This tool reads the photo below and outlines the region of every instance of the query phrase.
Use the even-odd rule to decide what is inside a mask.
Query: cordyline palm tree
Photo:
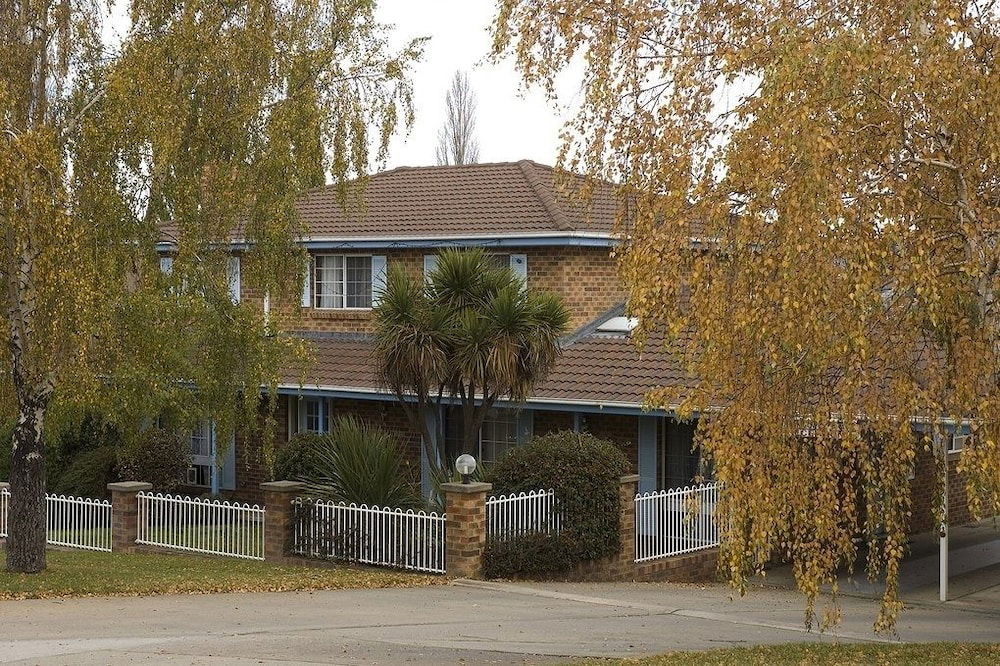
[[[483,250],[449,250],[441,252],[435,268],[426,276],[411,275],[397,266],[390,271],[380,303],[375,309],[376,325],[375,363],[381,384],[393,391],[414,428],[422,434],[426,457],[434,469],[443,463],[444,426],[439,416],[443,405],[457,405],[461,416],[461,444],[463,452],[473,453],[484,418],[499,398],[518,404],[526,400],[536,385],[550,372],[559,353],[559,338],[567,329],[569,314],[558,295],[530,289],[508,269],[500,266]]]

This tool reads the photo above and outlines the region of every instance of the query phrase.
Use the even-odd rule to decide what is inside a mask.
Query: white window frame
[[[296,418],[297,422],[296,433],[308,433],[323,434],[329,432],[330,424],[330,402],[326,397],[303,396],[297,399],[296,410],[297,414]],[[315,417],[317,420],[318,429],[312,429],[308,427],[310,417],[309,413],[310,405],[315,405],[317,410]]]
[[[214,463],[211,444],[212,434],[212,427],[211,422],[206,420],[199,423],[192,431],[189,438],[190,461],[186,480],[188,485],[200,487],[210,487],[212,470]],[[199,473],[196,468],[204,468],[205,482],[197,482]],[[203,442],[204,446],[199,446],[199,453],[194,450],[195,441]]]
[[[964,448],[970,436],[969,434],[963,434],[958,432],[954,432],[949,439],[948,452],[950,454],[956,454],[961,452]]]
[[[503,421],[513,428],[513,440],[509,440],[505,442],[501,442],[497,440],[489,440],[493,443],[494,447],[498,444],[504,444],[508,447],[505,451],[520,444],[520,422],[518,410],[509,408],[495,407],[490,410],[495,412],[498,416],[502,414],[504,415]],[[497,456],[487,460],[483,453],[484,439],[483,433],[486,428],[488,423],[496,423],[502,419],[496,418],[491,418],[489,413],[481,425],[478,435],[478,460],[488,464],[492,464],[496,462]]]
[[[360,311],[371,310],[376,302],[376,286],[372,269],[374,256],[365,254],[346,254],[324,253],[315,255],[311,262],[311,274],[313,286],[311,301],[312,307],[317,310],[329,311],[334,310],[353,310]],[[332,306],[320,306],[322,295],[320,287],[319,272],[320,268],[319,263],[320,258],[341,258],[340,274],[340,283],[343,292],[339,295],[341,304]],[[368,259],[368,267],[369,304],[365,306],[347,306],[348,292],[348,260],[351,258]],[[337,282],[324,282],[324,285],[329,284],[336,285]],[[326,268],[322,270],[332,270]]]

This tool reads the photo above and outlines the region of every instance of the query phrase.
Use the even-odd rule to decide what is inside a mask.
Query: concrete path
[[[562,662],[568,656],[637,656],[674,650],[799,641],[878,640],[870,631],[874,610],[873,601],[852,596],[842,599],[845,621],[833,634],[809,633],[802,626],[802,598],[787,589],[755,589],[748,597],[732,600],[726,586],[689,586],[650,584],[503,584],[460,581],[452,585],[418,589],[358,590],[319,592],[0,602],[0,662],[42,664],[172,663],[181,664],[315,663],[336,664],[538,664]],[[906,610],[899,627],[900,639],[908,641],[956,640],[1000,642],[1000,605],[996,595],[978,605],[920,604]]]

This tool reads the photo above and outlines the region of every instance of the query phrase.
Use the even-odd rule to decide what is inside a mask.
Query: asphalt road
[[[315,592],[0,602],[0,662],[38,664],[164,663],[169,664],[535,664],[563,662],[570,656],[637,656],[681,649],[701,649],[762,643],[881,640],[872,634],[873,600],[849,596],[841,599],[845,620],[835,631],[823,634],[803,628],[803,599],[791,590],[757,589],[743,599],[732,599],[728,587],[651,584],[500,584],[463,582],[430,588]],[[898,627],[900,641],[962,640],[1000,642],[1000,588],[979,589],[976,603],[920,603],[906,610]]]

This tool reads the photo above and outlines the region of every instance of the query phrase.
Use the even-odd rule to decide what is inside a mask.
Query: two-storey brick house
[[[692,447],[695,424],[678,422],[669,412],[643,411],[643,395],[653,386],[685,384],[689,379],[680,364],[658,345],[649,345],[639,354],[629,337],[631,321],[624,316],[624,290],[610,253],[615,244],[613,228],[617,205],[611,186],[596,187],[588,206],[557,190],[553,168],[528,161],[448,167],[403,167],[372,176],[364,191],[364,205],[344,210],[333,187],[304,192],[297,206],[309,232],[302,242],[310,256],[299,303],[264,302],[239,284],[238,252],[231,273],[234,298],[254,299],[266,308],[280,330],[302,337],[313,350],[314,362],[307,367],[286,367],[278,401],[278,446],[299,431],[326,431],[335,416],[352,414],[397,432],[406,446],[410,465],[421,466],[420,441],[391,393],[377,386],[370,361],[372,312],[389,266],[400,265],[416,275],[429,271],[442,247],[483,247],[532,286],[559,293],[571,312],[570,331],[553,372],[523,405],[499,404],[482,428],[477,459],[488,463],[533,435],[562,429],[585,430],[621,445],[640,476],[639,490],[648,491],[690,484],[700,469]],[[211,484],[242,498],[253,498],[265,475],[254,447],[244,446],[239,435],[220,471],[212,472],[203,430],[192,439],[194,458],[190,480],[199,485]],[[922,489],[933,484],[918,477],[917,508],[927,509],[930,500]],[[964,491],[957,482],[954,491],[960,496]],[[963,496],[952,504],[965,506]]]

